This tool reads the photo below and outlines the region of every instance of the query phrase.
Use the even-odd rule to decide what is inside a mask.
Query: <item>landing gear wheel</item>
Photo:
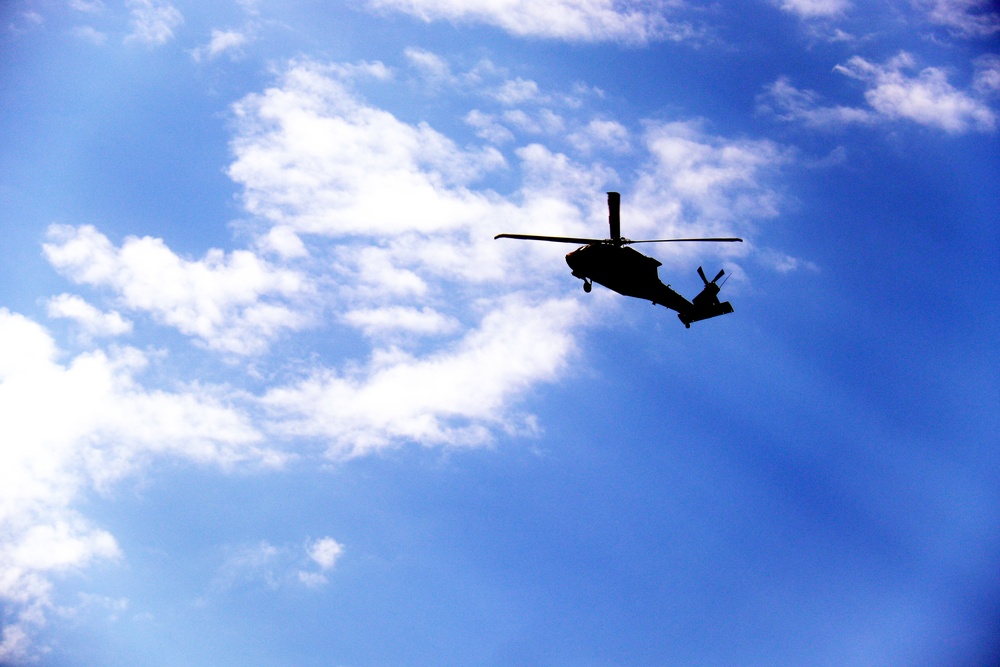
[[[592,284],[590,281],[586,280],[584,282],[583,288],[586,293],[590,293],[592,289]]]

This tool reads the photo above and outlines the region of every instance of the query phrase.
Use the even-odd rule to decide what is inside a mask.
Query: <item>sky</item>
[[[1000,663],[1000,313],[994,284],[1000,272],[1000,12],[988,0],[756,0],[707,4],[683,0],[358,0],[346,3],[280,0],[7,0],[0,9],[0,664],[61,666],[668,665],[882,665],[983,667]],[[573,246],[492,238],[500,232],[605,237],[608,191],[621,192],[622,233],[629,238],[741,236],[745,243],[637,245],[661,262],[660,278],[690,299],[702,287],[696,269],[728,274],[722,292],[736,312],[684,328],[672,311],[598,287],[587,295],[562,258]]]

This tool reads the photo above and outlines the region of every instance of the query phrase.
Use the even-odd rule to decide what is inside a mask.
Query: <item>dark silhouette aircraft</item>
[[[645,240],[630,240],[620,235],[620,193],[608,192],[610,239],[601,239],[499,233],[494,239],[506,238],[580,244],[584,245],[566,255],[566,261],[575,277],[582,279],[584,290],[590,293],[593,281],[623,295],[647,300],[678,312],[679,318],[687,328],[694,322],[734,312],[730,302],[719,302],[718,295],[721,286],[716,282],[726,274],[721,271],[709,282],[701,266],[696,270],[704,283],[704,289],[690,301],[659,281],[657,269],[662,263],[627,246],[638,243],[681,242],[742,242],[741,238],[688,238]]]

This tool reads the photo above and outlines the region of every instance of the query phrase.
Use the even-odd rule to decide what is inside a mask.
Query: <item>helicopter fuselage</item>
[[[630,247],[609,242],[599,242],[586,245],[566,254],[566,261],[575,277],[584,280],[585,288],[589,292],[589,281],[595,282],[622,295],[648,300],[655,304],[677,311],[680,319],[687,327],[692,322],[733,312],[731,305],[727,302],[720,303],[717,297],[719,287],[714,284],[706,284],[705,289],[691,302],[660,281],[657,268],[663,264],[657,260],[642,254]]]
[[[628,246],[618,246],[611,243],[593,243],[566,254],[566,261],[575,277],[595,282],[620,294],[647,300],[680,311],[692,307],[691,303],[659,280],[658,273],[659,261],[642,254]]]
[[[566,255],[566,261],[575,277],[583,280],[584,290],[589,293],[594,282],[622,295],[651,301],[655,305],[661,305],[678,312],[679,319],[688,327],[694,322],[734,312],[729,302],[720,302],[718,296],[721,286],[716,283],[726,272],[722,269],[710,282],[702,268],[696,269],[704,284],[703,290],[690,301],[685,298],[660,281],[657,272],[660,262],[629,247],[636,243],[713,242],[742,242],[741,238],[729,237],[653,239],[633,240],[622,237],[620,231],[620,193],[608,191],[609,223],[610,238],[605,239],[513,233],[496,234],[495,239],[507,238],[522,240],[584,244]]]

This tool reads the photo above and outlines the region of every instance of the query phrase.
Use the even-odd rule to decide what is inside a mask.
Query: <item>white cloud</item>
[[[577,349],[576,334],[603,305],[596,297],[586,301],[564,264],[565,246],[493,241],[499,231],[592,236],[607,229],[604,192],[619,176],[598,161],[579,162],[536,142],[512,150],[512,165],[494,148],[461,147],[426,124],[409,124],[361,99],[350,84],[360,78],[391,82],[391,72],[379,63],[321,65],[301,60],[291,64],[275,86],[234,105],[237,133],[230,175],[243,189],[244,205],[263,231],[249,245],[278,256],[268,262],[253,252],[212,250],[199,260],[180,258],[159,239],[128,237],[118,247],[93,227],[54,226],[44,250],[53,266],[74,281],[107,290],[122,312],[145,313],[222,353],[266,352],[268,342],[303,325],[309,314],[329,313],[330,327],[358,326],[373,345],[365,359],[342,359],[334,352],[293,377],[283,359],[257,395],[196,385],[169,391],[145,389],[139,380],[148,357],[131,347],[92,351],[64,361],[47,331],[23,317],[0,311],[0,412],[0,443],[0,482],[0,596],[22,611],[2,640],[6,651],[23,651],[23,630],[45,615],[53,574],[120,555],[113,537],[73,509],[84,490],[105,488],[159,454],[225,466],[244,462],[279,465],[284,455],[261,445],[265,434],[274,442],[319,441],[338,460],[404,444],[463,447],[489,444],[498,432],[535,433],[535,420],[520,407],[536,387],[563,378]],[[648,123],[642,141],[649,158],[637,168],[635,184],[622,207],[628,233],[657,236],[731,234],[776,211],[778,195],[766,185],[768,174],[788,157],[772,142],[713,137],[695,123]],[[326,537],[292,547],[276,547],[265,541],[234,550],[219,569],[216,590],[247,581],[322,587],[343,547]],[[54,316],[67,316],[99,332],[125,327],[112,316],[71,294],[50,301]],[[583,130],[593,152],[626,146],[628,130],[612,120],[601,120]],[[484,173],[513,170],[514,191],[507,196],[476,185]]]
[[[126,0],[126,4],[130,9],[130,23],[131,31],[125,38],[126,43],[138,42],[150,46],[162,45],[174,37],[173,30],[183,23],[183,17],[179,10],[169,3],[162,0]]]
[[[647,148],[652,158],[637,182],[634,204],[639,210],[630,217],[630,225],[638,225],[671,236],[733,236],[735,231],[749,228],[753,221],[777,215],[779,195],[765,183],[777,168],[791,159],[787,151],[767,140],[728,140],[708,135],[693,121],[649,125],[645,139]],[[727,248],[722,252],[740,252],[741,248]],[[673,247],[670,252],[684,252],[685,248]]]
[[[425,279],[412,270],[400,266],[393,249],[376,247],[367,247],[355,252],[350,252],[351,256],[345,259],[345,264],[349,270],[353,269],[354,276],[359,292],[369,295],[377,300],[378,296],[387,297],[420,298],[426,296],[429,290],[428,284]]]
[[[326,576],[319,572],[314,572],[302,570],[297,572],[297,576],[300,583],[309,588],[318,588],[327,584],[328,580]]]
[[[426,21],[439,20],[478,22],[497,26],[517,36],[554,38],[572,41],[608,41],[638,43],[656,40],[670,40],[679,41],[697,37],[699,32],[686,23],[672,23],[662,13],[668,3],[657,3],[604,0],[554,0],[547,2],[527,0],[369,0],[368,5],[376,10],[394,10],[406,13]]]
[[[244,11],[250,15],[255,16],[259,14],[259,8],[260,0],[236,0],[236,4],[240,6]]]
[[[586,126],[566,137],[578,150],[588,153],[596,149],[609,149],[617,153],[623,153],[631,150],[629,133],[626,127],[616,121],[593,119]]]
[[[228,553],[212,582],[211,587],[214,591],[225,591],[243,583],[263,583],[267,588],[274,589],[278,588],[285,577],[281,561],[284,550],[274,546],[265,539],[258,543],[227,548]]]
[[[0,635],[0,660],[9,661],[13,662],[18,661],[27,660],[30,654],[31,644],[31,637],[26,627],[21,622],[15,622],[7,625],[3,627],[2,635]]]
[[[973,86],[976,91],[984,95],[990,95],[1000,92],[1000,56],[992,54],[988,54],[981,57],[976,60],[976,71]]]
[[[105,313],[99,310],[78,296],[65,293],[51,298],[47,301],[47,312],[49,317],[70,319],[76,321],[86,334],[93,336],[112,336],[121,335],[132,331],[132,323],[124,319],[116,310]]]
[[[467,124],[476,129],[476,135],[494,144],[502,144],[513,140],[515,135],[511,128],[522,133],[541,135],[552,135],[565,133],[566,122],[563,117],[549,109],[540,109],[531,113],[526,112],[520,109],[510,109],[498,115],[484,113],[478,110],[471,110],[464,119]]]
[[[244,187],[244,202],[250,212],[308,244],[310,254],[328,253],[330,275],[315,280],[329,286],[323,296],[340,309],[342,321],[360,328],[380,345],[365,364],[320,368],[299,381],[268,390],[261,400],[271,416],[267,427],[277,435],[328,439],[332,456],[357,455],[379,447],[415,442],[427,445],[468,445],[489,442],[491,429],[517,429],[524,421],[512,407],[534,384],[556,379],[575,345],[572,331],[584,317],[575,301],[558,297],[566,285],[562,248],[497,243],[492,236],[512,224],[524,229],[581,235],[585,228],[579,200],[601,202],[603,182],[613,173],[600,167],[577,164],[536,144],[517,151],[525,181],[518,204],[487,190],[473,190],[472,183],[488,170],[508,167],[495,149],[463,149],[425,124],[411,125],[363,102],[346,84],[352,73],[339,66],[293,62],[277,87],[246,98],[235,106],[239,130],[229,174]],[[538,298],[526,292],[551,288],[556,297]],[[419,336],[421,355],[409,352]],[[477,328],[466,330],[468,320],[481,322]]]
[[[392,70],[380,61],[361,61],[354,63],[330,63],[323,68],[326,73],[346,82],[368,79],[372,79],[384,81],[390,80],[393,76]]]
[[[296,63],[284,76],[283,87],[246,97],[235,108],[241,135],[232,143],[237,159],[229,168],[230,177],[244,186],[244,204],[249,212],[302,233],[330,235],[390,235],[406,231],[430,233],[466,226],[471,218],[480,217],[489,204],[485,198],[460,187],[505,164],[501,155],[495,150],[464,151],[424,123],[415,127],[401,122],[387,112],[366,105],[357,100],[341,80],[342,68],[323,67],[312,63]]]
[[[512,141],[514,137],[513,133],[506,127],[498,121],[496,116],[474,109],[467,114],[464,120],[470,126],[476,130],[476,135],[485,140],[495,144],[500,144]]]
[[[507,404],[539,382],[554,380],[566,365],[576,346],[568,329],[579,323],[581,312],[573,300],[553,300],[532,306],[514,298],[485,316],[479,327],[465,335],[458,343],[425,357],[413,357],[397,349],[376,350],[365,370],[349,374],[320,369],[299,383],[270,390],[261,401],[273,414],[271,429],[278,434],[317,437],[329,441],[329,455],[336,458],[362,455],[375,449],[410,442],[425,444],[480,445],[491,440],[488,426],[517,430],[523,426],[507,414]]]
[[[803,18],[807,19],[836,16],[841,14],[847,10],[850,6],[849,0],[781,0],[780,5],[781,9],[788,12],[796,14]]]
[[[304,549],[290,545],[276,546],[265,540],[256,543],[228,547],[226,556],[211,585],[213,592],[223,592],[241,585],[263,585],[266,589],[274,590],[296,583],[312,588],[319,588],[329,583],[325,573],[332,569],[343,553],[344,546],[329,536],[305,543]]]
[[[199,338],[210,348],[241,354],[259,353],[265,349],[268,342],[282,331],[303,327],[307,319],[287,304],[262,297],[291,298],[305,294],[309,289],[303,276],[291,270],[275,268],[249,251],[234,251],[228,257],[219,250],[212,250],[201,260],[191,261],[178,257],[160,239],[128,237],[119,249],[92,226],[52,226],[49,231],[50,242],[44,245],[45,254],[53,266],[76,282],[110,289],[117,294],[123,307],[152,314],[161,322],[175,327],[182,332]]]
[[[310,558],[324,571],[331,569],[343,553],[343,545],[339,543],[331,537],[325,537],[317,540],[308,547],[308,553]]]
[[[455,78],[451,71],[449,63],[443,58],[429,51],[411,47],[404,50],[404,55],[411,64],[423,74],[425,78],[432,82],[453,82]]]
[[[304,243],[297,233],[292,228],[280,225],[271,228],[264,236],[257,239],[257,245],[261,250],[273,253],[285,260],[306,257],[310,254]]]
[[[494,96],[497,100],[506,105],[512,106],[529,101],[536,101],[540,98],[539,88],[536,82],[531,80],[526,80],[519,77],[515,79],[506,81],[494,92]]]
[[[205,58],[212,59],[223,53],[238,54],[241,47],[249,41],[248,33],[234,30],[226,30],[212,29],[210,42],[206,45],[195,49],[191,52],[193,59],[197,62]]]
[[[387,334],[426,335],[440,335],[455,332],[461,325],[455,318],[446,316],[428,307],[420,309],[403,306],[392,306],[379,308],[368,308],[348,311],[343,318],[351,325],[362,329],[368,337],[374,337]]]
[[[144,390],[136,379],[148,362],[143,353],[131,348],[83,353],[63,364],[58,361],[60,353],[46,329],[24,317],[0,308],[0,465],[0,602],[9,609],[14,621],[4,630],[0,660],[23,658],[32,628],[44,623],[46,610],[51,607],[51,576],[83,567],[96,560],[118,558],[121,553],[112,534],[88,522],[73,506],[87,489],[100,490],[140,467],[150,456],[167,455],[228,467],[245,461],[278,466],[284,455],[258,446],[262,438],[244,414],[226,405],[207,388],[186,388],[176,392]]]
[[[950,133],[959,134],[973,129],[984,132],[992,132],[996,126],[996,115],[990,108],[980,101],[950,85],[944,70],[932,67],[921,70],[915,78],[908,77],[904,71],[915,67],[915,61],[910,54],[902,52],[883,65],[874,64],[858,56],[854,56],[844,65],[835,66],[835,71],[869,83],[870,87],[865,94],[866,101],[879,113],[890,119],[905,118],[920,124],[938,128]]]
[[[105,43],[107,36],[106,34],[97,30],[91,26],[77,26],[70,30],[72,35],[96,46],[99,46]]]
[[[757,108],[759,112],[771,113],[781,120],[801,122],[810,127],[819,128],[838,128],[853,124],[874,124],[877,120],[877,115],[866,109],[844,106],[819,106],[819,94],[814,91],[797,89],[792,85],[787,77],[780,77],[757,97]]]
[[[69,6],[75,10],[88,13],[98,13],[104,10],[105,6],[102,0],[70,0]]]
[[[818,94],[813,91],[796,89],[786,77],[781,77],[757,97],[757,110],[773,114],[783,120],[801,122],[807,126],[819,128],[835,128],[853,124],[873,124],[877,122],[904,119],[959,135],[969,131],[993,132],[997,123],[996,114],[979,96],[990,93],[1000,80],[999,69],[988,57],[977,60],[977,73],[970,93],[953,88],[944,69],[932,67],[924,68],[915,76],[908,76],[906,70],[913,70],[916,63],[910,54],[902,52],[884,64],[872,63],[859,56],[854,56],[844,64],[835,66],[834,71],[869,84],[864,96],[871,109],[846,106],[820,106]]]
[[[813,272],[817,272],[821,269],[813,262],[802,260],[772,249],[761,249],[758,253],[758,258],[761,263],[780,273],[788,273],[804,269]]]
[[[1000,13],[996,12],[996,4],[988,0],[915,0],[915,4],[925,9],[928,20],[932,23],[946,27],[956,34],[966,37],[988,37],[1000,31]]]
[[[548,134],[561,133],[565,127],[565,123],[562,117],[548,109],[541,109],[536,113],[532,115],[519,109],[504,111],[502,118],[510,125],[515,127],[523,132],[534,134]]]

